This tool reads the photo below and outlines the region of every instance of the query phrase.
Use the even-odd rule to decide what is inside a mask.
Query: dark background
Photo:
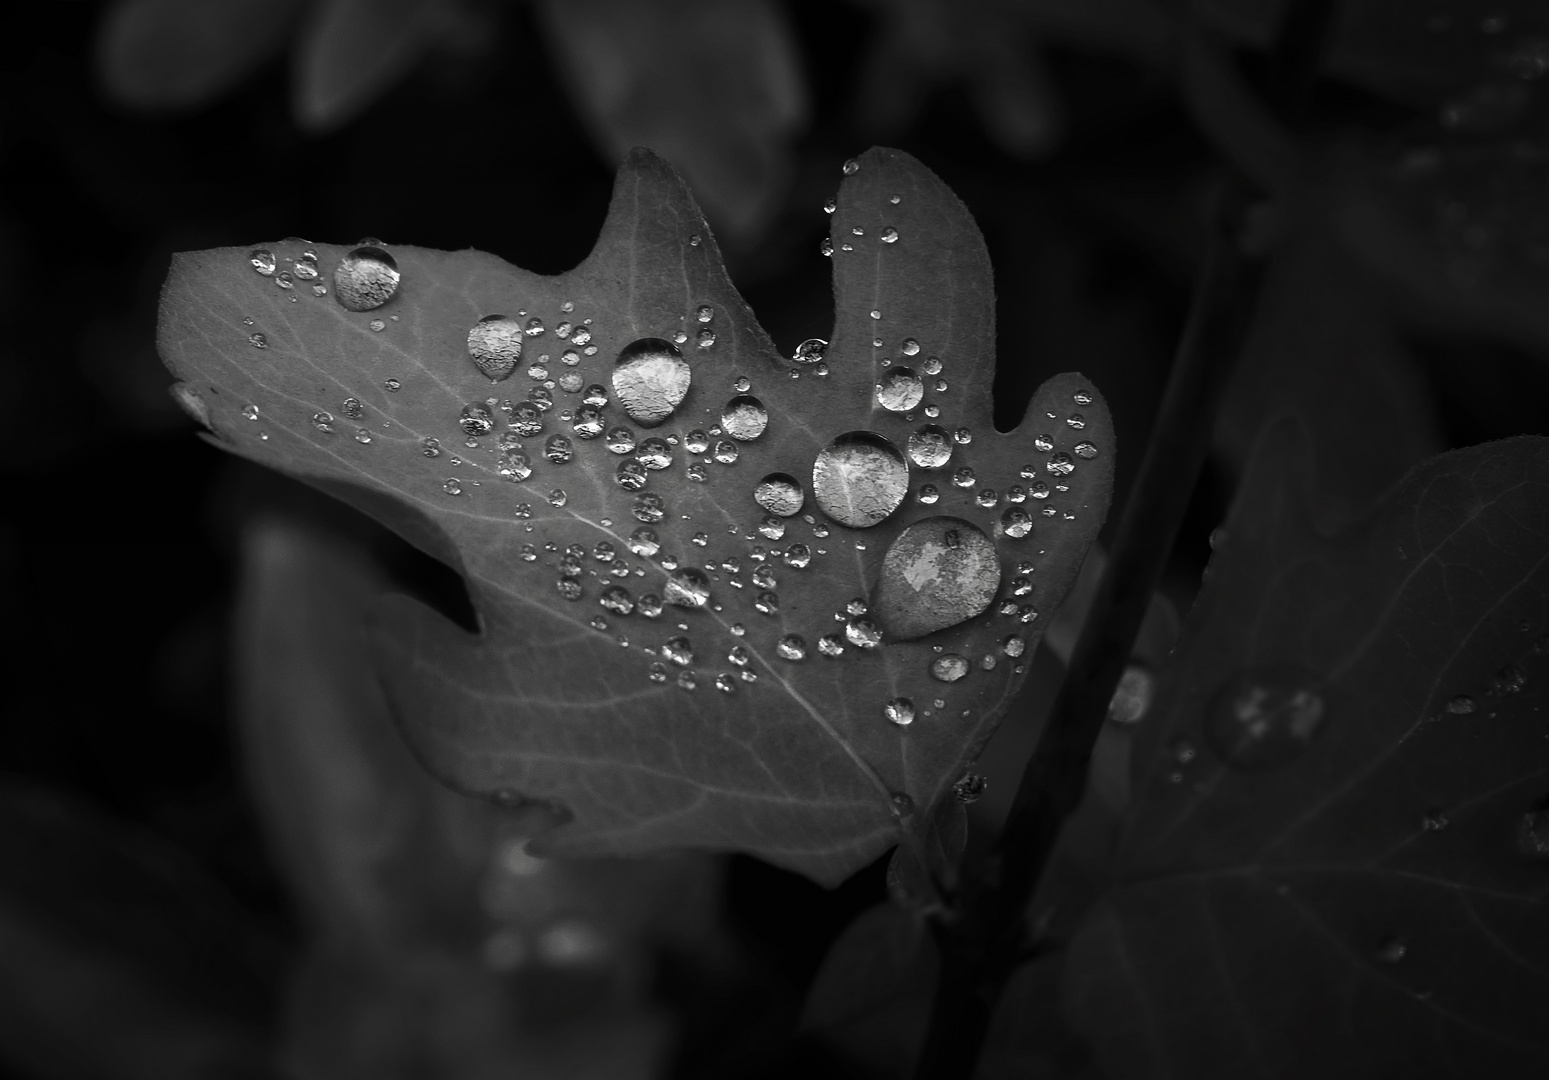
[[[113,3],[6,4],[0,39],[0,619],[0,1066],[18,1076],[71,1075],[71,1042],[116,1039],[133,1020],[91,1006],[102,970],[212,1003],[246,1030],[271,1033],[305,933],[268,849],[236,755],[229,657],[240,536],[255,518],[278,512],[321,523],[371,547],[398,582],[455,612],[467,602],[453,576],[310,492],[212,449],[173,402],[155,352],[156,298],[172,252],[300,236],[341,243],[367,235],[434,248],[481,247],[537,272],[560,273],[586,255],[604,215],[614,166],[560,75],[538,14],[520,2],[458,4],[460,29],[420,55],[358,109],[322,124],[300,122],[284,47],[227,86],[175,107],[142,107],[103,76],[102,37]],[[782,349],[826,331],[832,316],[827,263],[817,252],[842,161],[878,141],[916,154],[967,202],[987,236],[1001,298],[998,422],[1010,426],[1037,381],[1058,370],[1082,370],[1107,396],[1120,434],[1119,501],[1149,426],[1206,242],[1205,207],[1232,156],[1182,102],[1168,56],[1058,29],[1060,4],[990,5],[1013,60],[1039,57],[1042,83],[987,79],[986,32],[964,33],[946,57],[926,62],[902,28],[933,4],[791,0],[773,8],[787,23],[807,101],[805,121],[772,142],[785,176],[761,220],[723,235],[733,275]],[[805,984],[844,923],[884,894],[882,863],[832,893],[740,856],[728,865],[723,910],[742,966],[728,983],[670,970],[652,990],[685,1018],[693,1048],[676,1055],[678,1075],[770,1076],[839,1067],[826,1050],[787,1039]],[[1392,323],[1426,392],[1438,449],[1544,429],[1545,367],[1532,331],[1495,332],[1467,314]],[[1398,146],[1433,122],[1434,108],[1337,78],[1319,86],[1301,133],[1313,142],[1358,128],[1374,147]],[[1168,589],[1185,606],[1208,554],[1207,535],[1224,511],[1236,463],[1220,457],[1197,494]],[[21,1030],[3,1018],[8,1001],[49,1001],[53,1023]],[[1222,46],[1251,90],[1263,67],[1250,35]],[[161,1075],[199,1074],[165,1061]]]

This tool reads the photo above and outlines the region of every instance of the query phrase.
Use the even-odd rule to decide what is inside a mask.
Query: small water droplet
[[[260,417],[259,408],[253,404],[245,404],[240,411],[242,417],[250,421],[257,421]]]
[[[1549,799],[1544,799],[1524,813],[1518,822],[1517,839],[1518,850],[1527,857],[1538,860],[1549,860]]]
[[[524,481],[530,477],[533,472],[529,455],[519,448],[510,448],[502,451],[497,461],[497,475],[514,482]]]
[[[665,517],[665,503],[661,496],[652,492],[643,492],[637,496],[632,508],[632,514],[637,520],[647,523],[658,523]]]
[[[333,277],[335,296],[341,305],[351,311],[365,311],[377,309],[393,298],[399,286],[400,274],[394,257],[380,246],[368,244],[355,248],[343,257],[335,269]]]
[[[887,702],[884,706],[884,716],[890,722],[900,727],[909,725],[915,719],[916,711],[912,700],[906,697],[895,697]]]
[[[785,473],[771,473],[763,478],[756,486],[753,493],[754,501],[769,513],[778,517],[790,517],[798,514],[804,503],[804,491],[797,480]],[[770,539],[779,539],[785,530],[782,524],[775,535],[763,534]]]
[[[688,452],[694,454],[705,454],[710,448],[710,436],[701,429],[695,429],[690,431],[684,436],[683,445]]]
[[[567,493],[564,489],[556,488],[550,491],[546,497],[549,504],[554,507],[559,508],[565,506],[568,501],[568,497]]]
[[[491,314],[483,318],[467,332],[467,349],[471,360],[486,377],[496,381],[506,379],[521,359],[523,347],[523,334],[518,321],[501,314]]]
[[[462,494],[462,489],[460,481],[455,478],[446,478],[442,485],[443,491],[447,494],[455,496]]]
[[[744,442],[757,440],[767,428],[768,414],[763,404],[758,398],[748,395],[740,395],[729,400],[721,413],[721,424],[726,436]]]
[[[266,249],[253,249],[249,255],[249,264],[259,274],[266,277],[273,276],[277,263],[273,252]]]
[[[1023,655],[1026,648],[1025,640],[1018,635],[1012,635],[1005,638],[1002,643],[1002,651],[1009,657],[1015,658]]]
[[[951,482],[954,486],[965,489],[970,488],[978,481],[976,475],[972,467],[964,466],[953,471]]]
[[[838,634],[828,634],[822,636],[819,640],[817,648],[821,655],[830,658],[838,658],[844,653],[845,649],[844,639]]]
[[[665,641],[660,650],[660,654],[667,660],[681,667],[686,667],[692,664],[694,660],[694,655],[691,643],[687,637],[675,636]]]
[[[461,411],[459,421],[459,426],[465,434],[471,437],[487,435],[492,429],[494,423],[491,411],[487,406],[481,403],[471,403],[464,406]]]
[[[1024,539],[1030,535],[1033,529],[1033,519],[1026,511],[1016,506],[1010,506],[1004,512],[1001,519],[1001,529],[1004,534],[1014,539]]]
[[[885,243],[891,244],[896,242],[899,235],[897,229],[891,226],[887,226],[882,231],[879,238]]]
[[[1090,460],[1094,458],[1098,455],[1098,450],[1094,443],[1084,441],[1076,444],[1073,448],[1075,455],[1086,460]]]
[[[395,378],[390,378],[384,381],[384,388],[389,392],[397,393],[401,388],[401,381]]]
[[[777,655],[783,659],[795,662],[803,660],[806,655],[806,641],[801,635],[789,634],[781,637],[778,642],[776,648]]]
[[[1437,832],[1445,830],[1450,824],[1450,818],[1443,809],[1432,807],[1422,816],[1421,823],[1422,830],[1428,832]]]
[[[587,405],[576,411],[572,423],[572,431],[580,439],[587,440],[595,438],[602,434],[604,427],[604,418],[601,410],[591,405]]]
[[[618,486],[628,491],[638,491],[646,486],[648,479],[648,474],[645,466],[634,460],[627,460],[620,463],[615,474],[615,481]]]
[[[606,445],[612,453],[620,455],[630,454],[636,449],[636,442],[634,433],[630,428],[623,426],[617,426],[608,430],[606,437]]]
[[[633,342],[621,350],[612,373],[612,384],[616,398],[632,420],[644,427],[657,427],[671,415],[689,391],[692,377],[691,369],[676,346],[661,338],[645,338]]]
[[[556,581],[556,589],[565,600],[574,602],[580,600],[584,594],[583,586],[574,578],[562,577]]]
[[[1519,693],[1526,684],[1526,676],[1522,669],[1514,665],[1508,665],[1493,673],[1487,688],[1488,693],[1495,696],[1503,696]]]
[[[1470,695],[1457,695],[1449,699],[1445,707],[1447,712],[1456,715],[1465,715],[1472,714],[1478,708],[1475,701]]]
[[[871,649],[878,647],[882,641],[882,631],[873,620],[867,617],[858,617],[847,620],[844,630],[846,640],[860,648]]]
[[[975,503],[982,508],[993,508],[998,502],[998,494],[991,488],[983,488],[975,496]]]
[[[682,567],[675,570],[669,575],[664,592],[665,602],[684,608],[696,609],[705,607],[710,597],[710,583],[708,577],[701,571],[692,567]]]
[[[256,332],[249,335],[248,341],[253,348],[264,349],[268,347],[268,342],[266,336],[262,333]]]
[[[824,359],[828,342],[819,338],[809,338],[800,343],[796,348],[793,357],[793,361],[804,364],[816,364]]]
[[[970,667],[969,661],[963,656],[956,654],[947,654],[933,658],[930,665],[930,672],[933,677],[942,682],[955,682],[963,678],[969,673]]]
[[[420,444],[422,455],[429,458],[438,457],[441,453],[441,446],[438,440],[432,437],[423,439]],[[333,417],[328,417],[326,413],[318,415],[327,417],[330,423]],[[316,423],[316,415],[313,422]]]
[[[341,404],[341,410],[347,418],[354,419],[358,419],[362,417],[364,412],[364,406],[357,398],[351,397],[347,397]]]
[[[842,168],[843,174],[847,176],[855,174],[859,169],[859,162],[853,158],[845,161]]]
[[[837,204],[835,198],[828,198],[823,205],[824,212],[828,214],[833,214],[837,208]]]
[[[808,566],[810,562],[811,554],[809,547],[805,544],[799,543],[792,543],[782,555],[782,561],[788,566],[798,569],[802,569]]]
[[[651,682],[658,683],[664,683],[668,681],[669,673],[665,665],[659,662],[653,662],[648,669],[648,677]]]
[[[891,412],[903,413],[914,409],[923,398],[924,387],[922,382],[912,369],[905,367],[891,367],[875,385],[876,400],[878,405]]]
[[[604,590],[599,598],[599,602],[605,609],[620,615],[627,615],[633,612],[635,605],[633,598],[627,589],[618,585],[613,585]]]
[[[939,491],[935,485],[931,484],[923,484],[918,490],[917,495],[917,499],[921,504],[928,505],[934,505],[939,499]]]
[[[1068,475],[1074,471],[1075,465],[1069,454],[1062,452],[1058,452],[1051,455],[1045,467],[1048,472],[1055,475],[1063,476]]]
[[[672,464],[672,447],[663,439],[656,437],[649,437],[639,443],[635,451],[635,459],[649,470],[655,471],[664,470]]]
[[[736,691],[736,681],[734,677],[727,673],[720,673],[715,677],[714,684],[719,691],[730,694]]]
[[[953,793],[956,800],[963,804],[971,804],[978,801],[982,796],[987,788],[987,778],[983,775],[968,773],[955,783],[953,787]]]
[[[1213,696],[1207,708],[1204,729],[1206,742],[1221,760],[1238,769],[1257,771],[1278,768],[1301,755],[1323,724],[1326,709],[1323,697],[1313,688],[1314,680],[1305,673],[1289,668],[1249,669],[1228,679]]]
[[[573,458],[573,445],[570,439],[563,435],[555,434],[546,439],[544,454],[546,460],[553,464],[566,464]]]
[[[891,441],[876,433],[865,431],[852,431],[838,437],[819,453],[813,467],[813,493],[818,506],[829,516],[842,524],[855,528],[871,527],[883,521],[897,509],[908,493],[908,466],[903,455]]]

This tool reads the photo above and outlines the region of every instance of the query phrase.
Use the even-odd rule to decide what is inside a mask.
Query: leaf
[[[1549,602],[1549,439],[1522,438],[1449,453],[1416,469],[1362,521],[1331,537],[1311,528],[1304,490],[1306,443],[1290,424],[1271,427],[1242,491],[1136,757],[1144,767],[1115,866],[1117,885],[1093,910],[1069,947],[1063,996],[1066,1015],[1091,1041],[1109,1075],[1331,1077],[1406,1075],[1537,1075],[1549,1061],[1542,1006],[1549,997],[1549,939],[1541,932],[1549,864],[1524,854],[1524,822],[1549,792],[1549,743],[1544,738]]]
[[[206,414],[221,446],[339,493],[463,573],[482,628],[470,635],[420,604],[399,597],[381,607],[379,670],[407,738],[431,770],[468,792],[564,804],[572,820],[536,843],[554,855],[636,854],[681,846],[748,852],[833,883],[896,843],[899,820],[944,798],[1016,692],[1024,663],[1004,651],[1031,650],[1104,517],[1115,448],[1108,413],[1079,375],[1055,376],[1036,393],[1023,427],[1006,435],[991,429],[993,310],[988,258],[967,211],[933,175],[903,153],[873,149],[843,183],[834,219],[837,326],[823,364],[783,361],[727,279],[702,217],[674,171],[644,151],[621,170],[609,219],[596,250],[577,270],[551,279],[524,273],[487,254],[395,249],[403,284],[382,309],[351,312],[305,283],[255,274],[246,248],[178,256],[165,291],[160,344],[186,405]],[[487,315],[539,321],[522,357],[545,381],[575,375],[606,390],[619,350],[640,339],[682,336],[694,382],[668,425],[637,432],[615,403],[605,406],[602,427],[629,426],[632,442],[675,436],[670,468],[640,472],[664,508],[655,558],[630,554],[640,497],[615,482],[622,457],[558,418],[581,403],[557,383],[557,409],[540,414],[521,394],[548,392],[523,373],[493,386],[468,359],[468,331]],[[827,520],[807,490],[805,514],[768,521],[752,495],[763,477],[783,472],[809,488],[818,454],[843,433],[870,431],[900,447],[931,417],[876,408],[876,380],[899,377],[905,360],[930,376],[922,403],[973,441],[953,445],[947,468],[915,469],[911,488],[939,487],[934,505],[910,499],[878,526],[852,529]],[[1002,561],[1002,593],[987,614],[916,641],[859,647],[875,630],[845,609],[871,594],[887,547],[907,525],[945,514],[994,539]],[[544,424],[524,446],[533,473],[521,483],[500,478],[518,451],[458,430],[465,404],[474,430],[489,395],[515,398],[514,422]],[[744,378],[769,416],[763,435],[706,453],[687,454],[686,433],[715,430]],[[668,593],[667,560],[704,566],[711,602],[649,618],[636,602]],[[981,492],[1039,487],[1048,497],[978,506]],[[906,728],[888,722],[885,705],[911,698],[916,719]],[[1028,513],[1033,532],[1020,539],[999,530],[1004,515]],[[544,440],[563,431],[574,460],[547,461]],[[346,249],[315,245],[325,285]],[[629,590],[633,613],[598,606],[613,585]],[[275,246],[282,268],[307,263],[300,241]],[[843,445],[868,461],[879,444],[869,436]],[[804,659],[782,659],[779,642],[799,635]],[[851,476],[879,494],[899,477]],[[931,677],[933,660],[955,673],[970,669],[955,683]],[[843,641],[843,656],[823,655],[820,638]],[[977,473],[968,488],[950,482],[962,467]],[[564,599],[565,582],[581,582],[579,599]],[[439,440],[439,457],[424,456],[424,439]]]
[[[297,123],[306,130],[322,133],[337,128],[357,116],[426,55],[449,25],[448,0],[325,0],[314,10],[298,39],[294,70],[293,105]]]
[[[646,1004],[629,973],[651,964],[663,944],[717,959],[716,870],[704,856],[546,863],[522,850],[534,827],[532,812],[506,809],[450,791],[419,769],[393,729],[386,700],[373,675],[364,615],[382,584],[361,552],[292,525],[260,521],[246,537],[238,651],[244,739],[266,830],[312,930],[307,956],[291,988],[285,1058],[304,1076],[511,1076],[644,1077],[661,1062],[669,1032],[668,1019]]]
[[[651,148],[678,165],[733,248],[757,242],[781,208],[790,175],[792,142],[808,122],[807,91],[793,34],[781,7],[764,0],[545,0],[536,6],[557,70],[600,152],[610,164],[621,163],[635,146]]]
[[[238,83],[279,50],[300,5],[296,0],[119,0],[102,23],[96,42],[97,67],[106,92],[122,103],[140,109],[190,109],[203,106]]]

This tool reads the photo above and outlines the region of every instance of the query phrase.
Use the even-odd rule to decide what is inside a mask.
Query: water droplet
[[[778,540],[783,538],[786,528],[784,521],[774,516],[768,516],[761,521],[757,528],[760,535],[769,540]]]
[[[754,602],[754,607],[759,613],[772,616],[779,613],[779,598],[774,592],[764,591],[756,595]]]
[[[976,525],[954,517],[935,517],[909,525],[892,543],[884,556],[874,606],[877,616],[895,640],[911,640],[971,619],[989,608],[1000,586],[1001,574],[999,559],[992,542]]]
[[[491,411],[487,406],[481,403],[470,403],[463,407],[460,414],[459,425],[463,432],[471,437],[487,435],[492,429],[494,423]]]
[[[881,380],[875,384],[876,400],[878,405],[890,411],[900,413],[907,412],[915,408],[923,398],[924,390],[923,383],[913,370],[907,367],[893,367],[886,372]]]
[[[447,494],[455,496],[462,494],[461,482],[455,478],[447,478],[442,485],[443,491]]]
[[[1488,685],[1488,693],[1497,696],[1503,696],[1518,693],[1522,690],[1526,683],[1526,676],[1522,669],[1514,665],[1507,665],[1493,674]]]
[[[781,517],[790,517],[798,514],[804,503],[804,491],[795,478],[783,473],[770,473],[757,484],[753,493],[754,501],[769,513]],[[785,530],[782,524],[775,535],[765,534],[768,539],[779,539]]]
[[[734,464],[740,456],[740,451],[735,443],[727,440],[718,440],[714,447],[713,456],[716,462],[725,465]]]
[[[267,337],[262,333],[256,332],[249,335],[248,341],[253,348],[264,349],[268,347]]]
[[[740,395],[729,400],[721,413],[721,422],[724,433],[733,439],[745,442],[755,440],[763,434],[768,422],[768,414],[763,404],[758,398],[748,395]]]
[[[883,229],[880,235],[880,239],[885,243],[891,244],[896,242],[899,235],[895,227],[889,226]]]
[[[498,381],[507,378],[520,360],[522,355],[524,336],[519,322],[502,314],[493,314],[484,317],[469,330],[467,337],[467,349],[472,362],[488,378]]]
[[[1445,707],[1447,712],[1456,715],[1466,715],[1471,714],[1478,708],[1475,701],[1470,695],[1457,695],[1449,699]]]
[[[645,487],[648,480],[648,474],[645,466],[634,460],[627,460],[620,463],[615,474],[615,481],[618,486],[628,491],[638,491]]]
[[[930,665],[930,672],[933,677],[942,682],[955,682],[963,678],[969,673],[970,667],[969,661],[963,656],[956,654],[946,654],[933,658]]]
[[[825,236],[820,243],[820,254],[826,257],[831,257],[835,251],[834,246],[830,237]]]
[[[823,205],[824,212],[828,214],[833,214],[837,208],[837,204],[835,198],[828,198]]]
[[[705,304],[698,307],[696,314],[697,321],[701,323],[708,323],[712,321],[714,317],[714,310],[712,306]]]
[[[266,249],[255,249],[249,253],[249,262],[253,269],[259,274],[266,277],[273,276],[277,265],[274,253]]]
[[[636,612],[644,617],[654,619],[660,617],[664,610],[664,603],[660,597],[653,593],[647,593],[637,599]]]
[[[818,650],[824,657],[835,658],[840,657],[845,651],[844,639],[836,634],[827,634],[820,638],[818,644]]]
[[[1073,448],[1074,453],[1079,457],[1086,460],[1090,460],[1094,458],[1098,455],[1098,449],[1092,442],[1084,441],[1076,444]]]
[[[684,436],[683,445],[688,452],[694,454],[705,454],[710,448],[710,436],[701,429],[695,429],[690,431]]]
[[[1015,658],[1023,655],[1026,648],[1025,640],[1018,636],[1012,635],[1005,638],[1002,643],[1002,651],[1009,657]]]
[[[364,412],[364,406],[357,398],[351,397],[347,397],[341,404],[341,410],[347,418],[354,419],[358,419],[362,417]]]
[[[556,488],[550,491],[546,497],[549,504],[554,507],[559,508],[565,506],[568,500],[567,492],[564,489]]]
[[[1518,822],[1517,839],[1518,850],[1527,857],[1540,860],[1549,860],[1549,799],[1544,799],[1524,813]]]
[[[240,411],[242,417],[250,421],[257,421],[260,417],[259,409],[253,404],[245,404]]]
[[[714,345],[716,341],[716,333],[711,329],[706,327],[700,329],[697,333],[696,338],[696,342],[699,348],[703,349],[707,349]]]
[[[1014,539],[1023,539],[1031,534],[1033,527],[1033,519],[1026,511],[1016,506],[1010,506],[1004,512],[1001,519],[1001,528],[1004,534]]]
[[[673,456],[671,446],[661,438],[649,437],[640,442],[635,451],[636,460],[650,470],[655,471],[664,470],[671,465]]]
[[[584,591],[582,585],[572,578],[562,577],[556,581],[556,589],[564,599],[574,602],[581,599]]]
[[[612,453],[621,455],[630,454],[636,449],[636,443],[634,433],[630,428],[623,426],[617,426],[608,430],[606,437],[606,445]]]
[[[1045,466],[1048,472],[1055,475],[1063,476],[1068,475],[1074,471],[1075,465],[1069,454],[1062,452],[1052,454]]]
[[[735,692],[736,688],[736,681],[733,676],[727,673],[720,673],[715,677],[714,684],[719,691],[729,694]]]
[[[777,655],[781,658],[792,662],[804,660],[806,654],[806,641],[801,635],[789,634],[780,638],[776,647]]]
[[[1425,812],[1421,820],[1422,830],[1428,832],[1437,832],[1445,830],[1450,824],[1450,819],[1444,810],[1433,807]]]
[[[1109,705],[1108,719],[1119,724],[1129,724],[1137,722],[1143,718],[1148,711],[1155,692],[1156,678],[1145,665],[1131,663],[1124,670]]]
[[[917,498],[920,503],[926,505],[934,505],[939,499],[939,492],[936,486],[931,484],[924,484],[918,489]]]
[[[433,438],[425,438],[420,442],[421,452],[427,458],[438,457],[441,453],[441,446],[438,439]],[[331,423],[332,417],[325,413],[313,415],[315,425],[319,416],[326,417],[327,421]],[[331,428],[323,427],[322,430],[331,430]]]
[[[660,654],[669,661],[680,666],[685,667],[693,663],[694,655],[689,638],[678,636],[667,639],[660,649]]]
[[[858,617],[847,620],[844,630],[846,640],[860,648],[870,649],[878,647],[882,641],[882,631],[873,620],[867,617]]]
[[[629,615],[634,609],[634,601],[628,590],[618,585],[613,585],[604,590],[599,598],[599,602],[605,609],[620,615]]]
[[[544,454],[546,460],[553,464],[566,464],[573,458],[573,445],[570,439],[560,434],[553,434],[546,440]]]
[[[811,553],[809,548],[806,544],[794,543],[782,554],[782,561],[788,566],[799,569],[805,568],[810,563]]]
[[[643,526],[635,529],[630,535],[628,543],[630,549],[635,555],[643,557],[653,557],[660,549],[660,542],[658,534],[652,529]]]
[[[665,665],[659,662],[653,662],[648,669],[648,677],[650,681],[657,683],[665,683],[669,677],[669,672]]]
[[[813,492],[817,504],[826,514],[840,523],[855,528],[866,528],[881,523],[899,507],[908,492],[908,466],[903,455],[892,442],[880,435],[869,431],[852,431],[838,437],[818,454],[813,467]]]
[[[664,592],[664,598],[667,603],[686,608],[695,609],[705,607],[710,597],[710,583],[708,577],[701,571],[692,567],[682,567],[675,570],[669,575]]]
[[[340,304],[350,311],[367,311],[379,308],[394,296],[399,286],[400,276],[396,261],[390,253],[377,245],[364,245],[354,249],[343,257],[334,272],[334,293]]]
[[[842,168],[843,174],[847,176],[855,174],[859,168],[859,163],[854,159],[850,159],[845,161]]]
[[[587,440],[597,437],[602,434],[604,427],[604,418],[601,410],[593,406],[587,405],[576,411],[572,424],[573,433],[579,438]]]
[[[401,381],[395,378],[390,378],[384,381],[384,388],[389,392],[397,393],[401,388]]]
[[[1324,698],[1312,688],[1314,681],[1309,675],[1291,668],[1251,669],[1232,677],[1214,694],[1207,709],[1204,730],[1206,741],[1221,760],[1234,767],[1249,771],[1277,768],[1301,755],[1317,732],[1321,729],[1325,712]]]
[[[804,364],[816,364],[824,359],[828,342],[819,338],[809,338],[800,343],[796,348],[793,357],[793,361]]]
[[[553,402],[552,395],[546,387],[534,387],[529,389],[527,401],[541,411],[545,412],[552,408]]]
[[[895,697],[887,702],[884,706],[884,715],[888,721],[899,726],[907,726],[915,720],[916,711],[912,700],[906,697]]]
[[[987,788],[987,778],[982,775],[970,773],[965,775],[953,785],[953,793],[956,800],[963,804],[971,804],[979,800]]]
[[[642,426],[655,427],[664,422],[684,399],[691,384],[691,369],[675,345],[661,338],[645,338],[633,342],[620,351],[612,375],[612,385],[617,399],[631,419]]]
[[[975,497],[976,504],[982,508],[993,508],[998,503],[998,495],[993,488],[984,488],[977,493]]]
[[[503,450],[497,462],[497,474],[503,478],[516,482],[524,481],[531,476],[532,470],[530,458],[524,451],[518,448]]]
[[[632,514],[637,520],[647,523],[658,523],[665,517],[665,503],[661,496],[652,492],[643,492],[637,496],[632,508]]]
[[[952,484],[959,488],[971,488],[978,480],[972,467],[964,466],[956,469],[952,475]]]

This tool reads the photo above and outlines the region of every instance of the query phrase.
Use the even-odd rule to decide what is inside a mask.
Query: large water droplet
[[[754,489],[753,496],[755,502],[771,514],[781,517],[792,517],[800,511],[804,503],[804,493],[799,483],[793,477],[783,473],[772,473],[763,478]],[[779,533],[783,536],[783,525]],[[769,538],[780,539],[778,535]]]
[[[813,467],[813,489],[815,500],[824,512],[840,523],[855,528],[866,528],[881,523],[899,507],[908,492],[908,466],[903,455],[893,443],[881,435],[867,431],[852,431],[838,437],[818,454]]]
[[[789,634],[780,638],[776,647],[777,655],[781,658],[792,662],[804,660],[806,654],[806,641],[801,635]]]
[[[273,252],[266,249],[254,249],[249,256],[249,263],[256,272],[268,278],[274,274],[277,263]]]
[[[641,441],[635,451],[635,458],[640,464],[653,471],[665,470],[672,464],[672,447],[664,440],[653,436]]]
[[[809,338],[800,343],[795,349],[792,359],[796,362],[804,364],[815,364],[821,362],[824,358],[828,344],[826,340],[818,338]]]
[[[910,435],[907,444],[909,458],[916,466],[926,469],[938,468],[946,464],[950,458],[953,450],[953,440],[945,429],[937,425],[927,425]]]
[[[957,654],[945,654],[934,658],[930,665],[930,674],[939,681],[948,682],[955,682],[963,678],[969,673],[970,665],[966,658]]]
[[[1000,561],[991,540],[972,523],[953,517],[937,517],[911,524],[892,543],[884,557],[872,608],[894,640],[911,640],[973,618],[988,608],[1000,587],[1001,575]]]
[[[887,371],[875,386],[877,404],[888,411],[903,413],[914,409],[923,398],[924,387],[922,382],[912,369],[905,367],[893,367]]]
[[[1253,771],[1277,768],[1300,756],[1322,726],[1326,709],[1323,697],[1314,689],[1315,681],[1306,673],[1293,668],[1250,669],[1228,679],[1213,696],[1207,709],[1204,727],[1206,742],[1221,760],[1238,769]]]
[[[845,626],[845,639],[860,648],[871,649],[878,647],[882,642],[882,631],[870,617],[861,616],[848,619]]]
[[[768,414],[762,402],[757,398],[750,395],[740,395],[729,400],[722,412],[721,421],[725,434],[734,439],[745,442],[759,438],[767,428]]]
[[[690,367],[676,346],[661,338],[645,338],[632,342],[620,351],[612,375],[615,396],[632,420],[644,427],[655,427],[664,422],[684,399],[690,387],[692,375]]]
[[[899,726],[907,726],[915,720],[916,711],[912,700],[906,697],[895,697],[887,702],[884,706],[884,715],[888,721]]]
[[[400,274],[394,257],[383,248],[373,245],[364,245],[354,249],[343,257],[334,272],[334,292],[341,305],[352,311],[366,311],[379,308],[394,296],[399,286]]]
[[[682,607],[695,609],[705,607],[710,598],[710,583],[708,577],[701,571],[692,567],[680,567],[670,574],[664,590],[664,599],[669,603]]]
[[[521,359],[524,336],[519,322],[502,314],[493,314],[484,317],[469,330],[467,337],[467,347],[470,358],[477,368],[488,378],[497,381],[507,379]]]

